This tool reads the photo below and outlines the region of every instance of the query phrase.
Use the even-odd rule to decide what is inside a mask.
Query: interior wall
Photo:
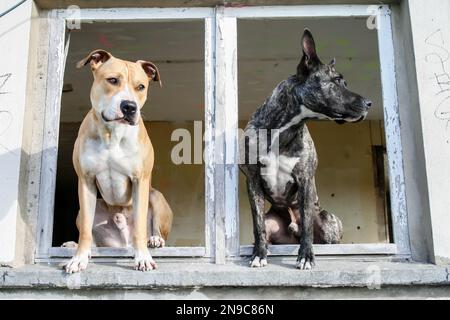
[[[171,142],[171,135],[173,130],[181,128],[186,129],[194,136],[194,126],[192,121],[186,122],[174,122],[158,121],[156,122],[146,122],[146,126],[155,149],[155,164],[153,174],[153,186],[164,194],[174,213],[173,226],[167,245],[174,246],[197,246],[204,245],[205,241],[204,231],[205,227],[205,207],[204,164],[176,165],[171,161],[171,156],[172,148],[179,142]],[[193,155],[193,144],[191,151]]]

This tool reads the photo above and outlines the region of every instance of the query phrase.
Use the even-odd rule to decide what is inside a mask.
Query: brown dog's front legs
[[[69,262],[65,266],[66,273],[74,273],[86,269],[89,259],[92,242],[92,231],[94,216],[95,214],[97,189],[96,188],[94,178],[79,178],[78,185],[79,203],[80,209],[77,218],[77,227],[79,231],[79,238],[78,247],[76,253]]]
[[[142,178],[133,179],[132,185],[133,184],[132,191],[133,197],[132,202],[134,227],[133,242],[135,254],[135,269],[137,270],[146,271],[156,269],[157,266],[150,253],[147,247],[147,222],[149,201],[150,179]]]

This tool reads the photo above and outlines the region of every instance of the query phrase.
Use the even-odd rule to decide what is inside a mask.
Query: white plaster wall
[[[411,30],[411,22],[408,1],[402,1],[399,6],[392,6],[393,34],[394,40],[397,86],[401,127],[401,134],[403,150],[403,161],[405,176],[405,185],[408,214],[408,223],[412,258],[414,261],[429,262],[433,259],[433,248],[428,190],[422,134],[422,127],[420,113],[420,106],[418,97],[417,78],[415,66],[415,60]]]
[[[446,0],[409,0],[412,32],[414,47],[421,118],[429,194],[434,255],[434,259],[436,263],[450,262],[450,1]]]
[[[10,13],[0,19],[0,151],[0,262],[7,263],[14,260],[16,232],[16,226],[18,207],[18,193],[20,166],[23,122],[25,105],[28,59],[29,38],[32,6],[32,2],[28,1]],[[17,0],[1,0],[0,5],[0,13],[16,4]]]

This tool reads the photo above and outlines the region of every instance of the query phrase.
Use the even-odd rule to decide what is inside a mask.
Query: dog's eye
[[[137,88],[138,91],[144,91],[146,87],[144,85],[140,84]]]
[[[113,78],[108,78],[107,80],[110,84],[114,85],[118,85],[119,84],[119,80],[116,78],[115,78],[111,77]]]
[[[337,77],[333,79],[334,82],[339,85],[344,85],[342,86],[347,87],[347,84],[345,80],[341,77]]]

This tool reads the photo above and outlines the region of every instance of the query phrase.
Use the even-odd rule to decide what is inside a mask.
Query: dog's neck
[[[119,145],[123,140],[127,140],[136,141],[138,134],[138,125],[134,126],[122,123],[114,122],[107,123],[96,115],[94,115],[97,121],[96,134],[103,143],[107,146],[115,146]]]
[[[302,96],[302,88],[298,80],[294,75],[286,80],[282,81],[273,91],[271,96],[267,98],[263,105],[256,111],[248,123],[247,128],[258,129],[278,129],[280,134],[290,129],[297,129],[301,126],[304,125],[307,120],[318,119],[326,119],[326,116],[312,111],[305,105]]]

